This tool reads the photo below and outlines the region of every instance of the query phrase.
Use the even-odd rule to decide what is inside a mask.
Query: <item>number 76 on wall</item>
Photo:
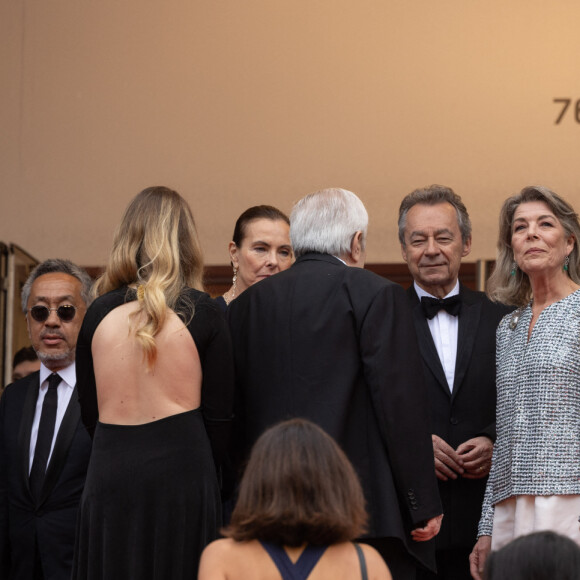
[[[556,125],[561,123],[569,108],[572,103],[572,99],[568,98],[554,98],[552,102],[561,106],[561,110],[558,116],[555,121]],[[580,99],[575,101],[574,114],[576,123],[580,123]]]

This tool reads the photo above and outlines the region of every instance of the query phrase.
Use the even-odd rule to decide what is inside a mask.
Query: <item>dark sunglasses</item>
[[[28,311],[33,319],[38,322],[44,322],[50,317],[50,312],[55,311],[61,321],[66,322],[72,321],[76,314],[76,308],[71,305],[63,305],[56,308],[49,308],[42,305],[38,305],[29,309]]]

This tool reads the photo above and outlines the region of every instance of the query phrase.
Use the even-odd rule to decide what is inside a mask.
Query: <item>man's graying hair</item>
[[[449,203],[455,208],[457,216],[458,225],[461,232],[463,245],[471,236],[471,222],[467,210],[460,197],[449,187],[434,184],[423,188],[417,189],[406,196],[401,203],[399,210],[398,228],[399,242],[405,247],[405,240],[404,235],[405,231],[407,214],[412,207],[417,204],[430,205],[435,205],[443,203]]]
[[[295,204],[290,217],[290,237],[296,258],[309,252],[330,254],[339,257],[346,254],[350,251],[354,234],[358,231],[362,231],[362,245],[364,250],[368,226],[368,215],[363,203],[353,192],[338,188],[330,188],[321,190],[306,196]]]
[[[36,279],[43,275],[51,273],[63,273],[74,277],[81,282],[81,296],[87,308],[92,301],[91,289],[94,282],[85,270],[68,260],[62,259],[48,259],[34,268],[23,286],[21,293],[22,310],[25,315],[27,312],[27,307],[32,285]]]

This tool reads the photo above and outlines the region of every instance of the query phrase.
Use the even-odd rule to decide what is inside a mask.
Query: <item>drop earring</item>
[[[512,268],[510,274],[511,276],[515,276],[517,272],[518,266],[517,267],[517,263],[514,259],[512,266]]]
[[[565,258],[563,268],[563,270],[567,272],[569,269],[569,256],[568,254]]]
[[[233,272],[232,285],[232,294],[231,298],[232,300],[235,298],[237,286],[237,278],[238,268],[234,266]]]
[[[237,287],[237,278],[238,268],[235,266],[233,266],[233,270],[232,285],[231,289],[224,293],[223,297],[227,305],[229,305],[236,295]]]

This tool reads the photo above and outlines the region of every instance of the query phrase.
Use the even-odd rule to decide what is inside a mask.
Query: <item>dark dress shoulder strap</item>
[[[278,569],[281,575],[283,580],[306,580],[314,567],[320,559],[327,547],[325,546],[315,546],[307,545],[295,564],[291,561],[283,547],[272,543],[260,541],[261,544],[271,557]]]
[[[368,580],[367,568],[366,563],[365,557],[362,549],[358,543],[354,543],[354,545],[356,549],[360,564],[361,574],[362,580]]]

